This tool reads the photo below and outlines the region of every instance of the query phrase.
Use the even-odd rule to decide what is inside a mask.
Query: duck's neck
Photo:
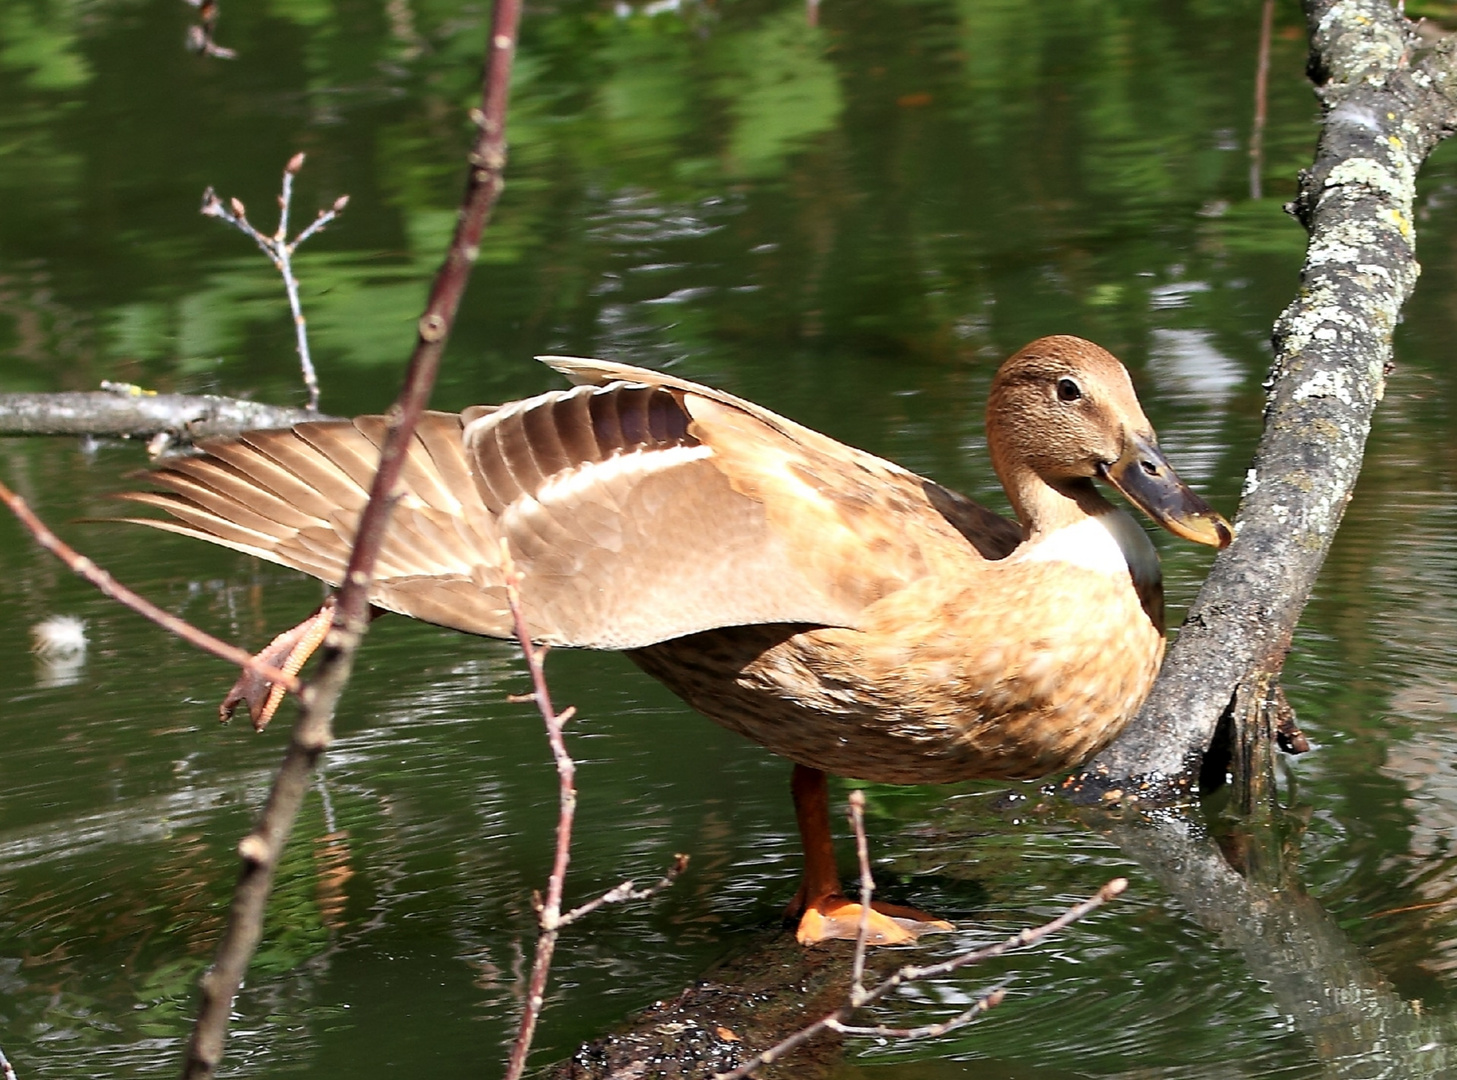
[[[1005,488],[1023,529],[1025,541],[1035,542],[1061,529],[1113,511],[1114,507],[1097,489],[1091,479],[1071,479],[1054,485],[1027,469],[1012,472],[1002,477]]]
[[[1155,548],[1137,522],[1113,506],[1088,479],[1053,485],[1030,473],[1025,479],[1009,475],[1002,478],[1024,530],[1024,543],[1017,551],[1021,560],[1056,561],[1096,573],[1119,575],[1127,573],[1149,620],[1161,634],[1164,627],[1161,569]]]

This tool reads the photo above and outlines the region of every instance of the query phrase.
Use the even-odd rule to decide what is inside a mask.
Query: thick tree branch
[[[1397,317],[1420,272],[1414,253],[1414,184],[1417,168],[1457,121],[1457,83],[1450,41],[1415,59],[1420,42],[1412,25],[1385,0],[1306,0],[1312,48],[1310,70],[1325,112],[1316,158],[1290,208],[1311,234],[1298,295],[1277,321],[1264,434],[1248,473],[1232,545],[1221,554],[1194,604],[1148,701],[1122,737],[1065,787],[1074,798],[1171,801],[1187,797],[1195,786],[1204,754],[1223,716],[1268,729],[1272,709],[1278,707],[1277,679],[1299,618],[1356,481],[1375,406],[1382,396]]]
[[[329,418],[304,409],[279,407],[253,401],[208,395],[152,394],[101,390],[92,392],[26,393],[0,394],[0,435],[88,435],[102,437],[147,438],[164,433],[176,442],[187,443],[212,438],[235,436],[243,431],[289,427],[300,422]]]

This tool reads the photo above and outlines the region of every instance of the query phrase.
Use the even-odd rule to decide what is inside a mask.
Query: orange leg
[[[790,912],[803,911],[796,936],[800,944],[809,945],[833,939],[856,939],[863,906],[844,897],[837,872],[829,816],[827,776],[823,771],[796,764],[793,771],[792,790],[805,860],[803,880]],[[875,945],[898,944],[915,940],[921,932],[952,929],[951,924],[916,909],[873,902],[867,923],[867,943]]]

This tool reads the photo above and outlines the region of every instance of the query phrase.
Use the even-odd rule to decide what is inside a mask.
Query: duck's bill
[[[1176,535],[1192,541],[1223,549],[1232,541],[1233,531],[1227,520],[1210,506],[1181,480],[1156,444],[1142,436],[1131,435],[1123,456],[1112,464],[1100,466],[1100,473],[1132,502],[1143,510],[1155,521]]]

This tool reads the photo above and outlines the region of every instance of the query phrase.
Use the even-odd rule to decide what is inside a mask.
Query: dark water
[[[1292,294],[1304,238],[1280,210],[1315,139],[1298,10],[1278,4],[1263,200],[1248,198],[1247,154],[1259,2],[827,2],[814,29],[797,3],[685,4],[659,14],[570,1],[528,13],[513,104],[511,174],[434,401],[450,409],[554,386],[532,355],[561,351],[663,366],[725,386],[1002,507],[981,446],[980,410],[995,363],[1030,338],[1059,331],[1090,336],[1123,356],[1180,470],[1230,513],[1258,430],[1271,320]],[[1443,150],[1424,172],[1419,224],[1425,275],[1397,338],[1397,360],[1361,483],[1297,639],[1287,686],[1317,751],[1288,765],[1286,854],[1331,945],[1303,983],[1233,928],[1201,919],[1188,868],[1160,878],[1130,840],[1052,814],[1000,809],[984,790],[871,788],[873,842],[898,895],[956,919],[962,931],[926,946],[934,956],[1041,921],[1117,873],[1133,879],[1128,897],[1033,953],[916,989],[887,1009],[899,1023],[939,1016],[1001,980],[1012,994],[985,1022],[935,1043],[850,1046],[846,1078],[1440,1076],[1457,1001],[1457,737],[1457,370],[1449,354],[1457,323],[1457,158]],[[0,390],[92,388],[102,379],[300,402],[290,323],[276,276],[241,237],[195,213],[204,186],[241,197],[266,226],[283,161],[305,149],[297,220],[348,191],[350,208],[297,262],[329,412],[378,410],[391,398],[421,300],[452,220],[486,9],[460,0],[226,3],[217,36],[239,59],[203,59],[181,49],[190,9],[172,0],[8,1],[0,9]],[[0,518],[0,1043],[25,1077],[165,1075],[175,1068],[196,975],[211,953],[235,870],[233,847],[258,807],[284,738],[212,721],[230,673],[107,603],[34,549],[8,517]],[[390,618],[377,623],[339,719],[340,735],[283,865],[265,944],[236,1012],[227,1069],[245,1074],[494,1076],[511,1030],[555,819],[555,780],[537,717],[504,697],[524,687],[519,657],[506,647]],[[570,894],[581,899],[691,852],[691,873],[653,904],[601,913],[563,939],[538,1049],[543,1064],[654,998],[673,994],[778,917],[799,872],[784,763],[703,721],[616,656],[554,654],[550,674],[559,701],[576,703],[582,801]],[[100,513],[144,455],[132,445],[0,440],[0,475],[117,576],[208,629],[256,647],[318,602],[316,583],[181,539],[68,522]],[[30,626],[55,613],[85,618],[91,643],[83,662],[58,670],[28,656]],[[1161,536],[1177,621],[1209,556]]]

